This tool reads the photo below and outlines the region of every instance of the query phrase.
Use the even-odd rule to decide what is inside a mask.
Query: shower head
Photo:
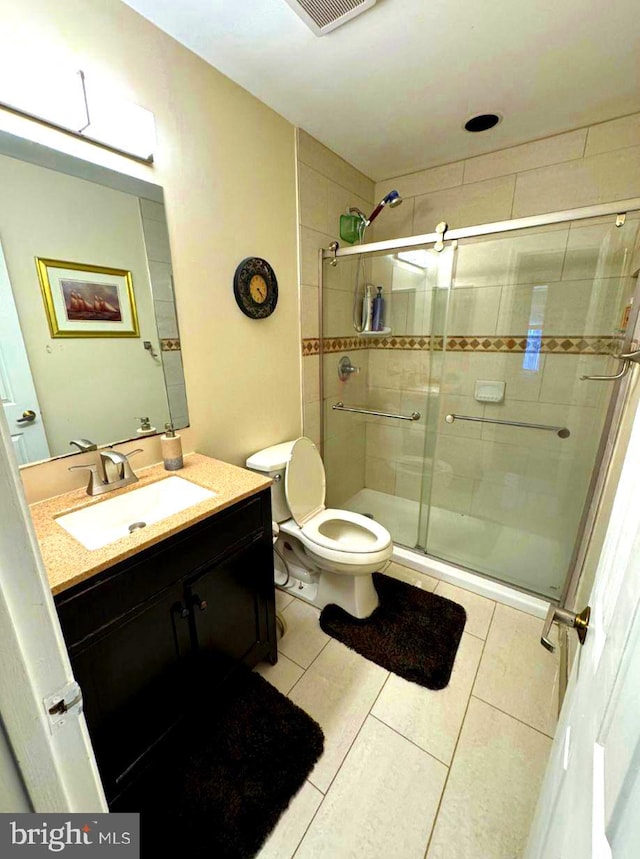
[[[372,223],[382,210],[387,204],[390,208],[394,208],[402,203],[403,199],[400,195],[397,190],[392,190],[386,194],[380,202],[375,208],[367,220],[366,225],[368,226]]]

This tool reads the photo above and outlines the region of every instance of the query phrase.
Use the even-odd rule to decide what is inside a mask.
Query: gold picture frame
[[[99,338],[140,337],[139,325],[131,272],[124,269],[36,257],[36,265],[47,318],[52,338]]]

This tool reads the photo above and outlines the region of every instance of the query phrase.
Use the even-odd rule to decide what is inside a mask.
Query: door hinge
[[[541,637],[541,644],[552,653],[556,651],[556,646],[549,638],[551,627],[554,622],[576,629],[580,644],[584,645],[588,630],[591,613],[591,609],[588,605],[579,613],[575,613],[561,607],[550,605],[545,621]]]
[[[83,701],[81,689],[75,681],[71,681],[56,692],[48,696],[44,700],[44,704],[50,724],[51,729],[60,728],[65,725],[69,716],[79,716],[83,710]]]

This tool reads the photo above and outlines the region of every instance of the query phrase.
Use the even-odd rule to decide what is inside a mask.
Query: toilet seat
[[[382,525],[358,513],[325,507],[326,485],[324,466],[316,447],[310,439],[302,436],[293,443],[285,475],[285,496],[293,518],[281,526],[283,531],[296,535],[310,551],[329,560],[360,565],[371,563],[373,558],[386,559],[390,553],[391,535]]]
[[[345,510],[325,508],[302,526],[301,531],[315,546],[337,551],[360,554],[378,552],[388,547],[391,542],[390,534],[383,526],[361,514]]]

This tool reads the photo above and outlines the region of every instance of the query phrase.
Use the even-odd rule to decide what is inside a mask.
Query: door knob
[[[22,417],[16,420],[16,423],[21,424],[26,424],[35,421],[36,417],[36,412],[32,410],[25,410],[22,415]]]
[[[201,599],[197,594],[193,594],[192,599],[192,605],[196,606],[200,611],[204,611],[208,608],[208,604],[205,599]]]
[[[555,652],[556,646],[549,637],[552,624],[556,622],[576,629],[580,644],[583,645],[585,642],[589,626],[591,611],[590,606],[586,606],[580,613],[576,614],[558,606],[550,605],[545,621],[541,637],[541,643],[545,648],[551,652]]]

